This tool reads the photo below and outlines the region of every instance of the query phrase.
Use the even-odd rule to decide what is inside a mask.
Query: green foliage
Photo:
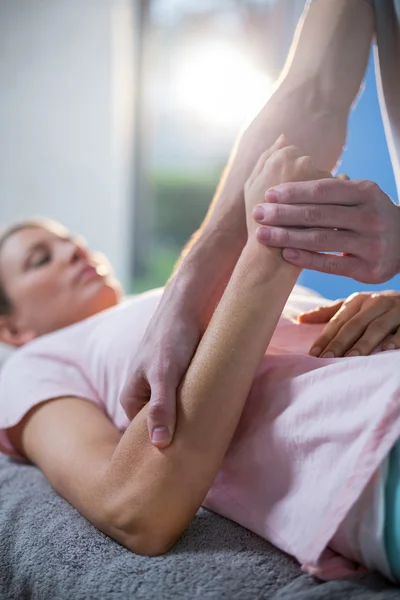
[[[154,189],[155,207],[155,238],[161,243],[175,246],[181,249],[199,227],[205,216],[215,191],[219,176],[215,173],[194,174],[172,172],[155,174],[152,184]]]
[[[140,278],[135,278],[132,286],[131,293],[139,293],[154,288],[163,286],[171,275],[174,266],[180,254],[180,249],[176,247],[170,247],[157,245],[153,249],[149,257],[149,262],[147,276]]]
[[[150,186],[153,190],[154,208],[154,220],[152,238],[156,241],[148,258],[147,271],[146,276],[134,280],[131,291],[137,293],[156,287],[164,285],[171,274],[182,249],[201,224],[205,216],[216,189],[220,173],[212,172],[202,173],[170,172],[156,172],[150,179]]]

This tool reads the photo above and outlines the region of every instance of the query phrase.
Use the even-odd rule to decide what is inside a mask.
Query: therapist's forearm
[[[311,5],[300,25],[279,87],[244,133],[232,155],[204,223],[184,251],[177,271],[182,297],[196,302],[206,324],[221,295],[246,240],[243,200],[243,187],[261,153],[273,144],[279,135],[285,133],[288,143],[298,146],[321,169],[332,171],[340,155],[345,141],[348,114],[365,72],[374,23],[373,10],[364,0],[320,0]],[[190,290],[195,290],[196,298]]]
[[[243,135],[227,167],[205,221],[200,229],[185,249],[175,273],[174,278],[178,277],[184,297],[190,302],[191,297],[199,307],[199,311],[203,318],[204,329],[221,296],[247,238],[245,218],[243,188],[254,166],[262,152],[273,144],[283,131],[289,143],[295,144],[313,157],[317,165],[328,170],[333,168],[341,152],[345,137],[346,121],[343,114],[338,111],[325,112],[322,106],[315,106],[308,85],[291,87],[291,81],[285,81]]]

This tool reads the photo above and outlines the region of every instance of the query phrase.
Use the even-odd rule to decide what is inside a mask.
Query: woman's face
[[[121,296],[122,290],[107,261],[102,257],[90,252],[79,239],[72,236],[60,226],[59,230],[36,226],[29,226],[11,234],[2,244],[0,252],[0,280],[12,305],[12,313],[8,317],[8,327],[12,327],[15,334],[14,340],[4,340],[19,345],[39,336],[72,324],[117,304]]]

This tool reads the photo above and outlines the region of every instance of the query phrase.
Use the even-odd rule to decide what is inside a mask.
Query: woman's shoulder
[[[6,372],[13,372],[23,364],[36,362],[40,359],[45,361],[60,360],[67,361],[70,356],[75,362],[79,362],[80,355],[85,346],[85,342],[98,332],[101,338],[102,332],[114,327],[119,320],[123,324],[134,316],[140,321],[146,316],[151,317],[161,298],[163,289],[159,288],[136,295],[127,296],[118,304],[79,322],[39,337],[29,342],[22,347],[8,352],[1,370],[1,379]]]

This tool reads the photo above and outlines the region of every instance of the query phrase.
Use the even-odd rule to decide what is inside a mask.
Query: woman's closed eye
[[[31,268],[38,268],[50,262],[51,260],[51,251],[47,248],[36,248],[31,254],[28,258],[26,265],[28,269]]]

